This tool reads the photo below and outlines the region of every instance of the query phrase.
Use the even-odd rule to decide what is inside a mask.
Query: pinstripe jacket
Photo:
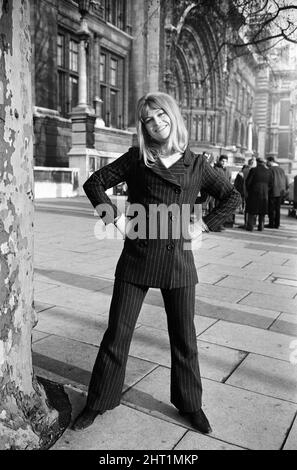
[[[104,191],[122,182],[126,182],[128,189],[128,198],[131,205],[140,204],[144,208],[146,221],[145,235],[134,239],[126,237],[123,249],[116,268],[115,276],[128,282],[154,287],[169,288],[176,288],[196,284],[198,280],[192,251],[184,248],[186,239],[183,233],[178,236],[173,233],[173,223],[174,217],[171,212],[168,219],[168,233],[154,237],[150,236],[150,225],[151,221],[150,208],[162,204],[168,206],[193,208],[199,191],[205,191],[220,201],[219,205],[209,214],[204,219],[210,230],[215,230],[234,212],[240,201],[240,195],[228,181],[210,166],[204,158],[196,155],[187,148],[178,164],[183,171],[183,179],[176,176],[174,169],[174,165],[168,169],[158,160],[153,167],[148,168],[140,157],[138,147],[131,147],[129,151],[110,164],[93,173],[82,187],[94,207],[100,204],[106,204],[110,210],[105,212],[104,223],[111,223],[120,213]]]

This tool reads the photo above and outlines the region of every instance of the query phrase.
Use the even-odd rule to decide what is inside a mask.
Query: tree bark
[[[30,11],[29,0],[0,0],[0,192],[0,382],[0,450],[9,449],[38,449],[46,447],[58,419],[58,412],[48,405],[46,394],[34,376],[32,364],[31,343],[32,328],[38,322],[33,305],[33,138],[30,67],[31,46],[29,25]]]

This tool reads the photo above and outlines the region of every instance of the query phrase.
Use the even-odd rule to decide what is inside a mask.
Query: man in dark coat
[[[264,220],[265,216],[268,212],[268,193],[272,183],[272,176],[270,170],[266,167],[264,159],[260,158],[257,158],[257,166],[249,171],[246,181],[246,186],[248,193],[246,210],[248,214],[246,230],[252,231],[254,226],[255,216],[258,216],[258,230],[262,231],[264,227]]]
[[[231,182],[231,174],[230,170],[227,165],[228,165],[228,156],[226,155],[221,155],[218,162],[214,165],[214,168],[230,182]]]
[[[229,168],[228,167],[228,156],[226,155],[221,155],[219,158],[218,162],[214,164],[214,169],[231,183],[232,176]],[[221,231],[225,229],[225,225],[227,226],[231,226],[232,228],[235,218],[235,214],[231,214],[229,218],[225,221],[225,224],[222,224],[217,230],[217,231]],[[215,200],[215,206],[219,205],[219,200]]]
[[[280,225],[280,212],[281,202],[288,188],[288,184],[284,170],[280,167],[273,156],[267,157],[267,164],[269,168],[272,175],[272,185],[269,192],[269,206],[268,210],[269,220],[268,228],[273,228],[278,229]]]

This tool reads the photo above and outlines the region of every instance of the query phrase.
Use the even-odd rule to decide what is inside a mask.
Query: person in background
[[[229,168],[228,167],[228,156],[224,154],[222,154],[219,158],[218,162],[214,164],[214,169],[231,183],[232,176]],[[221,231],[225,230],[225,226],[233,226],[235,218],[235,214],[234,213],[229,216],[229,217],[225,222],[225,223],[220,226],[217,231]],[[217,205],[219,201],[215,201],[215,205]]]
[[[205,216],[211,212],[214,209],[215,205],[215,201],[214,197],[209,194],[207,194],[202,191],[200,197],[197,201],[198,204],[200,200],[202,205],[202,210],[203,216]],[[205,158],[208,163],[213,167],[214,167],[214,158],[212,154],[208,152],[204,151],[202,154],[202,158]]]
[[[230,182],[231,182],[231,173],[229,168],[228,167],[228,156],[226,155],[221,155],[219,158],[218,162],[214,164],[214,168],[221,174]]]
[[[243,176],[243,184],[244,204],[244,224],[238,228],[246,229],[247,223],[247,214],[246,207],[248,194],[246,186],[246,180],[249,173],[250,169],[256,166],[256,161],[254,158],[250,158],[247,164],[243,166],[242,170]]]
[[[237,174],[234,181],[234,186],[236,190],[240,193],[241,197],[241,205],[239,208],[239,213],[242,214],[244,213],[245,202],[244,191],[244,180],[243,171],[245,167],[245,164],[240,171]]]
[[[278,229],[280,225],[280,213],[281,203],[289,187],[287,178],[284,171],[278,164],[273,156],[269,156],[266,160],[267,160],[267,164],[272,175],[272,184],[271,188],[269,192],[269,202],[268,212],[269,224],[265,227]]]
[[[136,119],[139,147],[133,147],[114,161],[93,173],[82,186],[93,206],[106,224],[114,223],[124,238],[124,246],[116,267],[114,287],[110,306],[108,327],[103,337],[93,369],[90,381],[86,405],[73,424],[73,430],[82,430],[91,425],[96,417],[120,404],[130,344],[137,320],[145,297],[150,287],[159,288],[162,294],[167,318],[171,352],[171,402],[194,428],[203,433],[211,433],[211,427],[202,409],[202,386],[198,358],[197,341],[194,322],[195,308],[195,286],[198,280],[194,259],[192,243],[196,232],[190,229],[190,215],[198,194],[202,190],[220,200],[220,204],[203,219],[208,229],[213,232],[236,209],[241,197],[232,185],[212,168],[205,159],[194,154],[188,146],[188,135],[181,112],[175,100],[166,93],[156,92],[144,95],[138,102]],[[124,181],[127,183],[130,204],[129,209],[134,206],[143,208],[143,218],[136,225],[143,225],[143,237],[134,237],[133,220],[135,213],[122,214],[106,194],[106,190]],[[161,213],[156,228],[165,224],[167,231],[157,231],[151,236],[151,211],[157,206],[165,206],[168,210],[174,205],[180,212],[181,225],[186,227],[188,233],[177,232],[179,225],[174,222],[177,216],[169,216],[165,210],[164,221]]]
[[[257,165],[255,168],[251,168],[246,179],[246,186],[248,195],[246,207],[247,215],[247,223],[246,230],[253,231],[255,219],[255,216],[258,216],[258,230],[261,231],[264,229],[264,220],[265,216],[268,212],[268,194],[271,187],[272,176],[270,171],[265,164],[265,160],[261,158],[257,158]]]

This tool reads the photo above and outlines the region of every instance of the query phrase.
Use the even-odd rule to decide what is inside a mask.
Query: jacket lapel
[[[159,159],[158,159],[152,167],[149,168],[156,174],[165,180],[178,186],[180,186],[180,185],[175,177],[170,170],[170,168],[166,168]]]
[[[163,164],[158,158],[155,163],[150,169],[159,176],[165,180],[174,184],[179,187],[180,187],[180,183],[179,183],[174,175],[171,171],[170,168],[166,168]],[[183,155],[184,163],[185,167],[189,166],[191,162],[191,152],[189,148],[190,147],[187,147]]]

